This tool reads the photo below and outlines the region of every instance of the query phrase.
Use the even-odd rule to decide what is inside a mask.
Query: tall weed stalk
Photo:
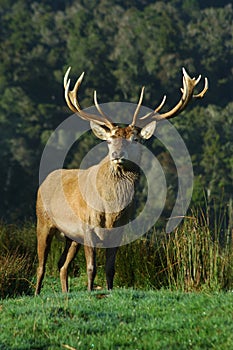
[[[128,245],[120,247],[117,257],[116,266],[115,286],[133,287],[142,289],[161,288],[168,288],[172,290],[192,291],[209,290],[233,290],[233,250],[232,233],[228,231],[223,232],[219,227],[210,225],[208,216],[200,211],[191,217],[187,217],[181,225],[172,233],[168,234],[154,230],[145,236]],[[33,294],[37,262],[35,225],[31,222],[19,227],[12,225],[5,225],[0,223],[0,297],[11,296],[25,293]],[[59,279],[57,264],[65,244],[54,239],[52,245],[48,260],[46,274]],[[98,271],[96,283],[105,287],[105,250],[100,248],[97,252]],[[70,268],[69,277],[78,276],[80,271],[85,274],[85,258],[82,248]]]
[[[186,218],[182,224],[172,233],[168,234],[154,230],[153,233],[127,246],[121,247],[118,256],[118,270],[117,274],[118,280],[121,285],[132,286],[142,288],[148,287],[161,288],[168,288],[172,290],[192,291],[207,290],[228,290],[233,288],[233,252],[232,239],[222,239],[223,233],[216,226],[216,230],[211,230],[209,224],[209,219],[201,211],[196,215]]]
[[[3,223],[0,223],[0,297],[3,298],[7,296],[15,296],[21,294],[32,294],[33,290],[32,278],[34,277],[35,271],[36,250],[35,239],[35,226],[31,223],[26,223],[22,226],[12,225],[7,225]]]

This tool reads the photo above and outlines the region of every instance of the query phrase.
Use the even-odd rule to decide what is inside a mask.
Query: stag
[[[153,134],[156,127],[156,122],[165,119],[173,118],[183,110],[192,98],[202,98],[208,88],[208,82],[206,77],[204,89],[198,94],[194,94],[194,88],[199,82],[201,77],[191,79],[183,67],[183,86],[181,90],[182,94],[180,100],[169,112],[159,113],[165,102],[166,96],[157,108],[139,119],[149,121],[141,128],[136,125],[144,93],[144,86],[142,89],[138,104],[134,113],[131,124],[124,126],[116,125],[102,110],[97,100],[96,92],[94,92],[94,101],[98,114],[90,114],[83,110],[79,104],[77,94],[82,81],[84,73],[79,77],[72,91],[70,89],[69,68],[64,77],[65,99],[69,108],[81,118],[90,122],[91,129],[98,138],[107,142],[108,148],[108,155],[97,164],[86,169],[56,170],[49,174],[39,188],[37,196],[37,247],[39,264],[37,271],[37,281],[35,294],[39,294],[41,289],[45,271],[46,262],[53,236],[58,232],[62,232],[66,241],[65,247],[58,264],[62,291],[68,292],[68,276],[67,271],[70,263],[74,258],[81,244],[84,244],[89,291],[93,290],[94,280],[96,273],[96,247],[99,242],[105,242],[106,252],[106,265],[105,270],[106,274],[107,288],[112,290],[115,271],[115,262],[117,250],[121,242],[121,234],[119,233],[113,237],[111,233],[114,228],[119,228],[132,220],[133,214],[132,205],[135,195],[135,189],[140,176],[140,149],[139,144],[144,140],[148,140]],[[111,244],[107,246],[110,238]]]

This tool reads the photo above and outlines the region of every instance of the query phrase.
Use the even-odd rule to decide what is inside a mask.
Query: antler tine
[[[66,85],[64,82],[65,94],[65,99],[69,108],[75,113],[77,112],[76,108],[74,108],[74,107],[70,101],[69,97],[69,93],[70,79],[68,80],[66,80]]]
[[[203,90],[198,94],[193,95],[194,98],[203,98],[205,94],[208,89],[208,80],[205,76],[205,82]]]
[[[100,107],[100,106],[97,99],[97,93],[95,89],[94,94],[94,102],[96,107],[98,111],[102,116],[103,118],[106,122],[106,124],[109,124],[109,121],[112,126],[113,124],[113,123],[110,118],[106,115]]]
[[[84,75],[84,71],[77,80],[74,87],[72,91],[69,90],[70,86],[70,79],[68,79],[69,74],[71,69],[71,67],[69,67],[66,72],[64,78],[65,99],[69,108],[75,113],[78,113],[81,118],[85,120],[92,121],[102,125],[105,125],[111,129],[114,125],[110,118],[108,118],[104,113],[104,117],[103,115],[103,111],[101,111],[101,116],[87,113],[82,110],[78,101],[77,96],[78,90],[82,82]],[[100,113],[100,108],[97,108]]]
[[[147,113],[147,114],[140,118],[140,120],[143,120],[149,118],[147,117],[151,117],[158,113],[162,108],[164,105],[166,100],[166,96],[165,94],[161,102],[158,107],[157,106],[153,112],[151,112]]]
[[[66,72],[64,76],[63,82],[64,84],[64,88],[65,90],[68,83],[68,78],[71,68],[72,67],[69,67]]]
[[[161,110],[165,103],[166,99],[166,95],[164,95],[162,100],[160,104],[154,111],[154,113],[157,113]]]
[[[135,126],[137,117],[139,113],[141,105],[142,104],[143,98],[145,88],[143,85],[141,92],[138,104],[135,111],[133,116],[132,123],[130,124],[131,126]]]
[[[78,111],[79,113],[83,113],[83,112],[77,99],[77,95],[80,84],[81,85],[84,75],[84,71],[77,80],[72,91],[70,91],[70,97],[73,99],[71,100]]]
[[[201,74],[197,79],[193,78],[190,78],[190,77],[186,71],[185,68],[182,68],[183,76],[183,86],[181,89],[182,94],[181,98],[177,104],[169,111],[158,115],[158,111],[163,107],[165,100],[163,100],[159,107],[152,112],[141,118],[139,119],[144,119],[149,117],[158,120],[169,119],[174,117],[179,114],[182,110],[184,110],[187,105],[192,98],[202,98],[205,94],[208,89],[208,80],[209,79],[205,78],[205,84],[203,90],[198,94],[193,94],[194,89],[195,87],[199,82],[201,78]]]
[[[79,112],[79,113],[83,115],[84,112],[82,111],[80,106],[77,100],[77,91],[83,79],[84,73],[84,72],[81,74],[76,83],[73,90],[71,91],[69,91],[70,85],[70,79],[68,79],[68,77],[71,67],[69,67],[64,77],[65,98],[65,99],[69,108],[75,113]]]

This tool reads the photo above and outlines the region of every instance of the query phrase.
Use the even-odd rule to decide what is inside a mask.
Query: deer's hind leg
[[[36,286],[35,295],[38,295],[40,293],[44,276],[45,272],[46,263],[51,244],[53,236],[56,230],[55,228],[52,228],[45,223],[41,223],[38,219],[37,226],[37,246],[38,260],[37,277],[37,281]]]
[[[114,247],[116,248],[107,248],[106,251],[106,269],[105,267],[106,274],[107,286],[108,290],[112,290],[113,288],[113,283],[115,272],[115,264],[116,256],[118,249],[118,247]]]
[[[65,248],[62,254],[58,263],[58,267],[60,272],[60,277],[62,292],[68,292],[68,269],[69,265],[71,262],[75,257],[80,247],[79,243],[70,239],[66,237],[66,243]]]

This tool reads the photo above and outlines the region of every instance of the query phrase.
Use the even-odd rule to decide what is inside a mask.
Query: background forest
[[[0,180],[0,218],[9,223],[20,221],[35,217],[35,198],[38,185],[38,174],[41,155],[49,136],[58,125],[70,115],[63,98],[63,76],[68,66],[72,66],[72,78],[76,78],[84,70],[86,74],[80,93],[83,108],[90,106],[93,100],[93,90],[97,90],[101,102],[122,101],[136,103],[141,86],[146,85],[144,105],[152,108],[159,103],[163,94],[167,94],[167,109],[173,106],[180,97],[181,77],[181,67],[185,66],[191,77],[200,74],[209,78],[210,87],[204,99],[192,104],[178,117],[172,121],[183,138],[191,155],[195,174],[195,185],[191,207],[201,207],[225,212],[223,223],[228,229],[232,226],[233,154],[233,104],[232,100],[233,88],[233,8],[229,1],[174,0],[169,2],[141,0],[98,0],[88,1],[60,0],[56,1],[0,0],[1,35],[0,42],[0,158],[1,165]],[[79,147],[79,153],[74,153],[67,161],[67,166],[78,166],[79,157],[87,151],[92,141],[89,136]],[[157,145],[155,140],[154,150],[163,163],[163,167],[169,167],[170,160],[165,150]],[[176,194],[174,184],[168,199],[168,211]]]

